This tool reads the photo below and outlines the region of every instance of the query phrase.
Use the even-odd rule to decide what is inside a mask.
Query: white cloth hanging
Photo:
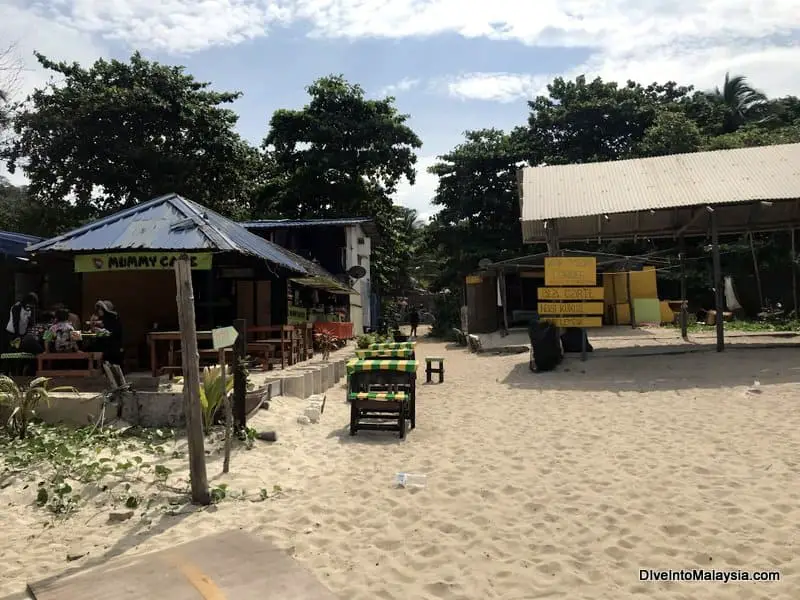
[[[724,289],[725,299],[728,310],[733,311],[743,308],[742,307],[737,298],[734,291],[732,277],[730,276],[724,276]]]
[[[500,283],[500,279],[498,276],[497,281],[497,304],[498,308],[503,306],[502,299]]]

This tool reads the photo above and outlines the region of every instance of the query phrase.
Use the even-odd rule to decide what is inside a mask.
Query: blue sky
[[[543,0],[459,0],[157,0],[5,0],[0,7],[0,47],[15,42],[16,52],[26,65],[17,92],[21,95],[46,81],[46,75],[37,69],[31,53],[35,49],[53,58],[90,62],[101,56],[125,58],[135,49],[162,62],[185,65],[199,79],[211,81],[217,89],[243,91],[244,97],[234,105],[240,116],[239,131],[254,144],[265,136],[270,115],[275,109],[300,107],[308,100],[303,88],[319,76],[337,72],[362,85],[371,97],[391,93],[425,144],[419,154],[418,185],[403,186],[395,200],[428,215],[437,180],[424,171],[440,155],[459,143],[465,130],[487,127],[509,128],[526,121],[526,100],[540,92],[554,76],[598,75],[619,80],[630,78],[645,82],[672,79],[707,89],[722,81],[726,70],[751,76],[752,84],[772,95],[800,94],[800,12],[796,0],[728,0],[724,3],[707,0]]]

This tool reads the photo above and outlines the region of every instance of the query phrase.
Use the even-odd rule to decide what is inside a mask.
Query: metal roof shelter
[[[722,316],[724,302],[718,240],[719,234],[741,234],[745,232],[791,230],[794,255],[794,229],[800,225],[800,144],[779,145],[594,163],[523,168],[518,172],[523,240],[527,243],[547,242],[549,254],[560,254],[560,243],[567,241],[600,241],[606,239],[675,238],[683,245],[684,237],[711,235],[716,299],[717,351],[725,349]],[[685,307],[681,315],[682,334],[686,337]],[[683,281],[681,298],[685,301],[685,285]]]
[[[14,258],[24,258],[26,255],[26,247],[32,244],[42,241],[39,237],[4,231],[0,231],[0,255],[3,255]]]
[[[637,256],[629,256],[607,253],[570,250],[561,250],[560,255],[567,257],[596,257],[598,269],[602,271],[616,268],[622,265],[639,267],[647,264],[662,267],[671,266],[675,262],[663,256],[664,252],[658,252]],[[511,273],[533,268],[544,268],[544,258],[550,255],[547,251],[535,254],[494,262],[487,266],[484,270],[500,272]]]
[[[716,213],[718,234],[786,230],[800,225],[800,143],[684,154],[630,160],[523,168],[519,171],[523,242],[528,243],[546,242],[554,235],[558,241],[590,241],[625,238],[677,238],[681,236],[706,236],[710,228],[711,212],[705,208],[710,206]]]
[[[99,251],[152,250],[202,250],[227,251],[256,257],[295,273],[309,275],[301,257],[248,231],[240,225],[196,203],[175,194],[169,194],[118,212],[53,238],[30,245],[27,250],[32,253],[56,252],[75,253]]]
[[[240,224],[247,229],[273,230],[280,229],[316,227],[343,227],[351,225],[360,225],[366,234],[371,237],[377,236],[377,229],[372,218],[364,217],[345,217],[347,218],[313,219],[307,219],[293,220],[289,219],[267,220],[258,220],[243,222]]]

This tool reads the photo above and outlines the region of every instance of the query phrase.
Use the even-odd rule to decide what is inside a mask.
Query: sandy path
[[[301,426],[295,421],[303,406],[298,399],[280,398],[256,420],[256,427],[278,429],[280,442],[235,454],[228,485],[251,493],[280,486],[282,493],[266,502],[227,500],[208,510],[108,526],[102,516],[85,523],[98,509],[84,509],[64,525],[44,530],[41,510],[24,505],[24,494],[12,486],[0,491],[5,542],[0,550],[0,594],[18,591],[28,581],[120,551],[143,551],[163,547],[231,526],[253,530],[285,548],[343,599],[615,599],[795,599],[800,597],[800,549],[797,539],[800,510],[800,412],[797,408],[800,372],[793,349],[612,360],[569,361],[560,372],[533,376],[527,369],[527,356],[480,357],[422,342],[417,355],[445,354],[446,383],[418,387],[418,426],[403,443],[390,433],[362,432],[352,439],[347,433],[348,410],[342,386],[331,390],[321,424]],[[640,583],[639,569],[701,568],[727,570],[780,570],[783,580],[776,583]],[[396,471],[427,473],[429,487],[417,492],[392,487]],[[90,556],[68,565],[65,554],[76,547],[90,550]],[[208,472],[216,483],[221,463],[215,456]]]

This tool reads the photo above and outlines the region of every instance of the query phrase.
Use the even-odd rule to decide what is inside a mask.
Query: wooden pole
[[[184,254],[175,263],[178,317],[180,326],[182,355],[182,367],[184,379],[184,407],[186,418],[192,503],[208,505],[211,501],[208,485],[205,457],[202,414],[200,396],[199,360],[191,270],[188,258]]]
[[[764,310],[764,302],[759,268],[755,249],[753,236],[752,232],[749,232],[749,241],[755,277],[756,281],[759,300],[759,311]]]
[[[225,416],[225,439],[223,469],[223,473],[229,472],[232,443],[234,424],[232,404],[230,397],[227,392],[227,375],[226,348],[219,349],[219,363],[221,367],[221,383],[224,396],[223,401]]]
[[[505,273],[501,272],[500,274],[501,280],[501,286],[500,284],[501,292],[501,297],[502,305],[504,333],[508,333],[508,326],[507,303],[506,282]]]
[[[685,264],[685,254],[686,250],[685,239],[682,235],[679,239],[680,280],[680,288],[681,298],[680,313],[679,317],[680,321],[681,335],[684,341],[688,341],[688,327],[687,286]]]
[[[799,316],[798,311],[798,302],[797,279],[797,268],[796,259],[797,259],[795,243],[795,229],[791,229],[791,255],[792,283],[793,301],[794,315],[794,319],[798,319]]]
[[[234,380],[233,401],[234,427],[236,431],[243,432],[246,428],[246,400],[247,382],[243,364],[247,351],[247,340],[246,323],[245,319],[235,319],[232,324],[239,334],[234,345]]]
[[[634,304],[632,296],[631,283],[631,276],[630,265],[626,263],[626,278],[627,296],[629,308],[631,327],[636,329],[636,321]]]
[[[724,324],[723,320],[724,304],[724,295],[721,270],[721,264],[718,239],[718,229],[716,212],[711,212],[712,249],[713,271],[715,298],[716,320],[715,318],[717,343],[716,348],[718,353],[724,351]]]

